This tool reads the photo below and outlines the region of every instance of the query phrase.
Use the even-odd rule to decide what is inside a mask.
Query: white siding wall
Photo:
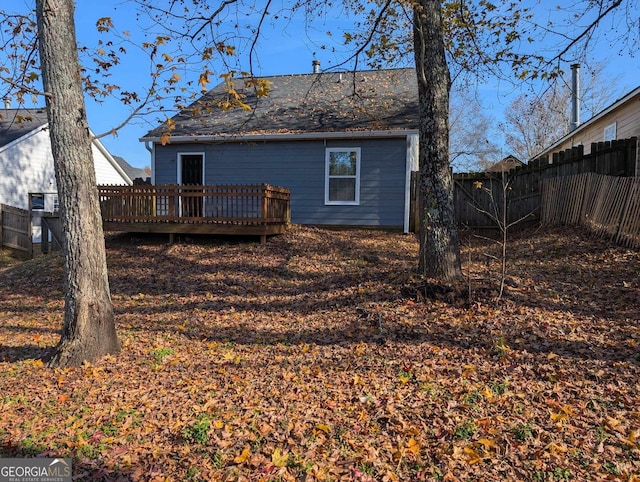
[[[92,148],[97,185],[124,185],[128,183],[125,180],[115,167],[101,150],[97,147],[97,141],[93,141]]]
[[[50,146],[49,134],[47,130],[40,128],[7,145],[0,148],[0,203],[24,209],[29,209],[29,193],[39,193],[52,194],[45,196],[45,210],[53,210],[53,200],[57,191],[54,168],[53,157]],[[128,184],[98,145],[94,141],[92,148],[97,184],[116,184],[121,185]],[[40,242],[40,226],[33,226],[33,242]]]
[[[56,192],[56,185],[52,154],[50,148],[48,131],[39,130],[22,138],[17,142],[11,143],[0,150],[0,202],[5,204],[24,209],[28,209],[28,193],[33,192],[49,193]]]

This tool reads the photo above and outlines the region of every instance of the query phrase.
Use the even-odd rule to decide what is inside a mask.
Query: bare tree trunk
[[[36,0],[36,12],[38,23],[38,36],[44,87],[47,97],[48,117],[63,227],[65,314],[62,336],[49,361],[49,366],[65,366],[76,365],[119,350],[108,280],[103,230],[96,186],[95,170],[93,165],[90,133],[88,128],[80,74],[75,33],[73,0]]]
[[[460,255],[453,206],[453,182],[449,159],[449,131],[448,120],[449,108],[450,76],[445,55],[442,22],[441,2],[437,0],[419,0],[414,7],[414,50],[419,93],[420,133],[419,161],[420,179],[420,256],[419,269],[422,274],[442,282],[450,282],[461,276]]]

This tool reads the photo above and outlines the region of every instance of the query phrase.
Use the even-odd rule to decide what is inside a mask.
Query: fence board
[[[568,177],[543,180],[542,217],[541,221],[543,225],[584,225],[597,234],[610,240],[631,247],[640,248],[640,177],[619,177],[588,173]],[[578,190],[583,190],[581,196]],[[581,215],[576,218],[578,211]]]
[[[2,204],[0,204],[0,247],[4,246],[24,252],[31,256],[33,252],[31,233],[31,224],[29,211]]]
[[[640,178],[630,178],[629,182],[631,185],[629,191],[628,201],[625,206],[616,240],[619,243],[631,247],[640,246]]]

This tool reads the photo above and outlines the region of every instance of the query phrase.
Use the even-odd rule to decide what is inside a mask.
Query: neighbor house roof
[[[116,162],[122,169],[132,181],[138,178],[145,179],[149,177],[147,173],[146,173],[144,169],[136,168],[132,166],[123,158],[113,154],[113,158]]]
[[[47,124],[47,114],[45,109],[0,109],[0,148],[4,147],[34,130]]]
[[[581,131],[591,126],[610,113],[619,108],[636,97],[640,95],[640,86],[638,86],[589,119],[589,120],[581,124],[575,129],[574,129],[558,140],[531,158],[535,159],[548,154],[556,149],[569,139],[576,136]]]
[[[219,106],[229,97],[228,85],[223,82],[171,119],[172,128],[166,123],[148,132],[141,141],[157,141],[168,132],[171,142],[235,137],[305,135],[321,133],[353,133],[418,130],[418,94],[416,77],[414,68],[348,72],[329,72],[293,75],[284,75],[259,78],[269,82],[270,90],[267,96],[257,98],[254,87],[245,87],[245,78],[233,79],[234,89],[243,96],[242,100],[251,107],[250,111],[237,107],[225,110]]]
[[[48,128],[48,122],[46,108],[35,108],[33,109],[22,108],[18,109],[0,109],[0,152],[10,148],[20,142],[27,136],[34,134]],[[103,155],[121,177],[125,183],[131,184],[133,179],[129,174],[114,158],[99,139],[93,139],[92,143]],[[130,169],[134,169],[130,165],[126,164]],[[146,178],[146,172],[143,177]]]
[[[486,169],[485,172],[507,172],[518,167],[524,166],[524,163],[512,155],[510,155],[493,164]]]

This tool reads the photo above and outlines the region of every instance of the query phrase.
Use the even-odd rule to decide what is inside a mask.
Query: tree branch
[[[227,6],[232,4],[237,3],[237,0],[224,0],[216,10],[206,20],[197,31],[190,35],[191,40],[195,40],[195,39],[199,34],[203,30],[209,25],[213,22],[213,21]],[[264,10],[266,11],[266,6]]]
[[[622,0],[616,0],[605,10],[600,12],[595,20],[588,26],[576,37],[561,51],[552,59],[546,64],[549,65],[552,61],[556,60],[560,60],[565,53],[566,53],[583,38],[590,33],[595,26],[605,17],[612,11],[621,5]]]
[[[268,1],[263,10],[260,20],[256,29],[252,43],[250,49],[248,59],[249,57],[249,66],[251,75],[253,75],[253,57],[255,50],[256,45],[265,19],[268,14],[268,9],[272,2],[272,0],[268,0]]]
[[[369,46],[380,24],[385,17],[385,13],[393,2],[395,0],[386,0],[385,4],[383,5],[374,22],[367,36],[362,45],[359,46],[352,55],[351,55],[342,62],[336,65],[337,68],[348,63],[354,60],[356,64],[356,67],[354,67],[354,71],[357,70],[357,65],[359,57],[368,45]]]

